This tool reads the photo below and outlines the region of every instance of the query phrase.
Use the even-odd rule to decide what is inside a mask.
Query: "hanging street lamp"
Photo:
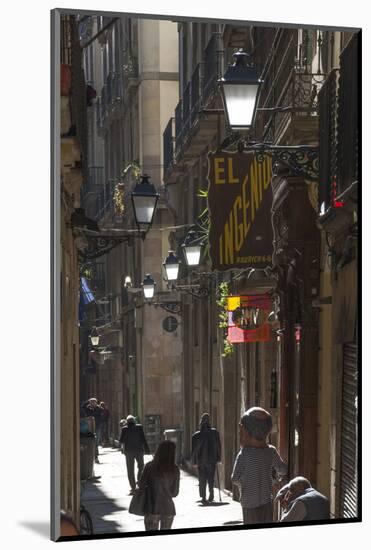
[[[146,275],[142,283],[142,287],[145,299],[152,299],[154,296],[155,289],[156,283],[150,274],[146,274]]]
[[[159,196],[154,185],[148,181],[150,176],[146,175],[143,175],[140,182],[137,182],[134,189],[131,194],[134,214],[136,223],[139,229],[147,231],[152,223],[155,210]]]
[[[219,81],[225,112],[228,124],[231,130],[245,130],[250,128],[253,124],[257,106],[261,82],[263,81],[258,78],[256,70],[253,65],[247,63],[249,55],[241,49],[233,55],[235,61],[233,65],[229,65],[225,74]]]
[[[184,253],[185,259],[188,266],[198,266],[200,262],[202,246],[200,239],[195,230],[190,230],[187,234],[181,247]]]
[[[166,276],[168,281],[176,281],[178,277],[180,263],[177,257],[174,253],[173,251],[169,251],[168,255],[163,264],[165,270]]]
[[[99,343],[100,337],[96,327],[94,326],[92,329],[90,336],[91,343],[93,347],[95,347],[99,345]]]

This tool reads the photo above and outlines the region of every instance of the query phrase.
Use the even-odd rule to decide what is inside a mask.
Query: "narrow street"
[[[54,213],[59,212],[53,227],[55,309],[53,335],[53,390],[58,399],[54,411],[55,455],[61,463],[55,465],[55,519],[60,508],[80,527],[80,498],[92,515],[96,534],[144,531],[143,518],[128,514],[130,499],[125,458],[116,448],[103,448],[92,479],[91,439],[118,444],[122,425],[132,420],[141,425],[139,450],[156,449],[163,439],[176,442],[177,459],[186,465],[198,449],[192,436],[206,426],[219,434],[202,448],[204,462],[221,461],[220,484],[226,491],[220,503],[217,488],[213,504],[202,506],[194,471],[183,472],[173,529],[219,527],[242,523],[241,504],[230,499],[232,469],[239,449],[271,444],[287,466],[286,483],[301,477],[300,495],[315,489],[320,518],[359,521],[360,446],[359,433],[361,372],[358,363],[359,314],[358,299],[358,105],[360,38],[359,29],[338,30],[310,27],[158,18],[126,14],[82,13],[56,10],[54,24],[59,63],[55,72],[54,104],[58,106],[58,139],[54,146]],[[248,487],[244,507],[258,510],[267,502],[271,481],[279,474],[272,462],[248,456],[241,475]],[[310,506],[299,514],[303,522],[318,518]],[[247,413],[254,420],[250,426],[241,421]],[[256,490],[250,489],[250,478],[257,482]]]
[[[82,491],[82,502],[89,512],[93,520],[94,534],[120,533],[131,531],[144,531],[143,518],[128,513],[131,497],[129,493],[130,488],[127,478],[125,456],[116,448],[106,447],[108,448],[100,448],[99,464],[95,464],[94,472],[97,479],[88,481]],[[197,478],[181,470],[180,490],[179,494],[174,500],[177,512],[172,528],[190,528],[242,524],[242,514],[240,504],[233,500],[222,491],[220,503],[218,489],[215,490],[215,502],[206,506],[202,505],[199,501]],[[151,460],[151,456],[146,456],[145,461]]]

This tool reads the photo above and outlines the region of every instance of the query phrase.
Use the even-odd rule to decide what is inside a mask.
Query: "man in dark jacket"
[[[95,421],[95,435],[96,433],[95,442],[95,462],[99,464],[98,453],[98,447],[101,443],[101,409],[96,398],[90,398],[82,404],[81,411],[82,409],[82,414],[86,416],[90,416],[94,417]]]
[[[126,426],[123,427],[121,431],[120,441],[123,445],[126,459],[127,471],[129,481],[131,488],[130,494],[133,494],[136,485],[134,469],[135,461],[137,462],[138,472],[137,478],[138,483],[144,467],[144,454],[150,454],[150,452],[144,433],[142,425],[136,423],[135,418],[130,414],[126,419]]]
[[[330,519],[330,515],[329,502],[327,498],[319,492],[314,489],[306,478],[300,476],[291,480],[288,484],[281,488],[276,497],[277,500],[280,500],[283,511],[280,522],[320,520],[326,520]]]
[[[192,457],[193,463],[198,465],[199,487],[199,492],[203,504],[207,504],[206,495],[206,484],[208,484],[209,490],[209,497],[208,502],[214,501],[214,479],[216,464],[220,462],[221,452],[221,447],[219,433],[215,428],[211,428],[209,414],[205,413],[201,416],[200,425],[200,430],[194,433],[192,437]]]

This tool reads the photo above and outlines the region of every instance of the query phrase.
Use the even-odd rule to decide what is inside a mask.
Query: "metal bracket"
[[[207,286],[196,284],[191,284],[189,285],[176,285],[175,284],[174,289],[179,291],[183,291],[192,296],[198,299],[202,299],[206,298],[210,295],[210,291]]]
[[[297,176],[301,176],[310,181],[318,181],[319,177],[319,147],[310,145],[284,146],[263,143],[251,142],[242,138],[241,134],[235,132],[226,137],[218,148],[219,151],[235,145],[238,152],[250,151],[255,152],[258,162],[263,162],[265,155],[271,156],[273,163],[273,174],[277,175],[279,164],[284,164],[292,172]]]
[[[105,234],[103,233],[97,234],[81,228],[76,228],[75,231],[82,233],[87,243],[86,247],[79,250],[79,261],[81,263],[98,258],[106,254],[119,245],[125,242],[130,246],[133,244],[133,238],[140,238],[144,240],[146,233],[141,233],[129,230],[129,234]]]
[[[310,181],[318,181],[319,177],[319,147],[307,145],[291,146],[282,146],[263,144],[257,144],[253,145],[245,145],[244,150],[252,151],[256,152],[258,161],[263,162],[265,154],[272,157],[273,165],[273,174],[277,175],[280,163],[285,164],[296,176],[301,176]]]
[[[172,302],[168,301],[170,302],[146,302],[156,307],[160,307],[169,313],[181,315],[181,302]]]
[[[79,256],[81,261],[85,261],[95,259],[106,254],[116,247],[124,242],[131,243],[133,235],[121,236],[99,236],[85,235],[88,243],[87,249],[79,251]]]

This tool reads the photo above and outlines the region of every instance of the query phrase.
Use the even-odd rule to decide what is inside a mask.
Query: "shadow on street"
[[[116,499],[110,498],[102,491],[100,479],[93,478],[92,480],[87,481],[83,490],[81,501],[90,514],[93,522],[94,534],[103,533],[109,533],[122,532],[122,521],[114,521],[115,514],[119,514],[128,508],[117,504]]]

